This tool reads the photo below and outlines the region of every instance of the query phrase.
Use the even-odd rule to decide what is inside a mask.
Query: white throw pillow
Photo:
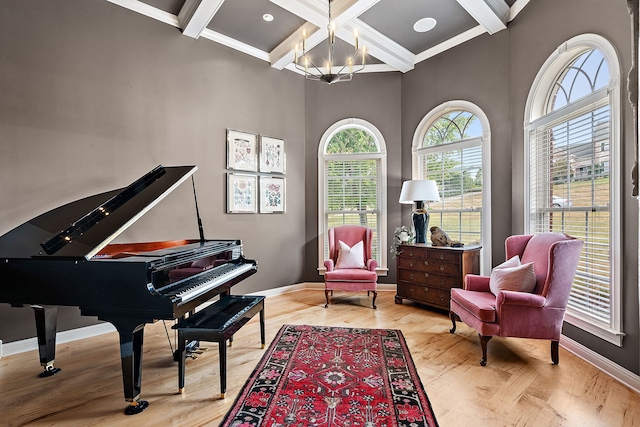
[[[364,268],[364,250],[363,241],[360,241],[351,247],[344,243],[343,241],[339,240],[339,251],[335,269],[354,268]]]
[[[504,290],[524,292],[532,292],[536,284],[536,279],[533,262],[520,265],[520,261],[519,257],[514,257],[493,269],[490,278],[490,290],[496,296],[500,290]],[[514,266],[515,262],[513,258],[517,258],[517,265]]]

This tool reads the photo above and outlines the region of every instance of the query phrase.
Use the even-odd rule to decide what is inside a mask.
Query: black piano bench
[[[219,347],[219,358],[221,389],[221,397],[225,398],[226,388],[226,340],[233,341],[233,335],[257,313],[260,312],[260,328],[262,348],[265,348],[264,296],[249,296],[227,295],[204,309],[185,319],[184,319],[172,327],[178,331],[178,361],[179,367],[178,378],[180,394],[184,392],[185,374],[186,341],[202,341],[217,342]]]

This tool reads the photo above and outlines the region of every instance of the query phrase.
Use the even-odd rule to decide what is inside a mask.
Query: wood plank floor
[[[445,313],[433,311],[406,301],[401,305],[394,304],[394,292],[379,292],[377,311],[370,308],[370,299],[364,295],[336,292],[331,305],[325,310],[323,292],[301,291],[268,298],[265,303],[267,338],[269,344],[283,324],[303,324],[398,329],[403,331],[440,426],[640,426],[640,395],[561,348],[559,366],[551,365],[548,341],[494,338],[489,344],[488,366],[479,366],[480,348],[476,332],[460,323],[456,334],[449,334],[450,322]],[[226,399],[220,399],[217,349],[215,344],[202,343],[210,349],[196,359],[187,361],[185,394],[177,394],[177,364],[173,361],[163,322],[158,322],[145,328],[142,398],[149,401],[151,407],[136,416],[125,416],[117,333],[113,333],[57,346],[56,364],[63,372],[53,377],[42,379],[36,376],[41,371],[36,351],[0,358],[0,426],[217,426],[234,401],[240,389],[265,351],[260,346],[258,316],[237,332],[233,346],[228,351],[228,387]],[[167,323],[173,342],[173,332]]]

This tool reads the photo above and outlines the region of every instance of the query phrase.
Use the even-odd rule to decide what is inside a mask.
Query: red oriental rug
[[[401,331],[396,330],[284,325],[247,381],[220,426],[238,427],[315,426],[410,427],[437,426],[436,420]]]

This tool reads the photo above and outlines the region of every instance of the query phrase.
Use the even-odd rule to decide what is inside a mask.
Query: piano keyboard
[[[186,303],[208,291],[246,272],[256,268],[255,263],[244,263],[240,264],[232,263],[227,263],[217,267],[203,272],[197,275],[192,276],[175,283],[171,287],[170,292],[162,292],[166,295],[171,297],[173,303],[177,303],[178,306]]]

